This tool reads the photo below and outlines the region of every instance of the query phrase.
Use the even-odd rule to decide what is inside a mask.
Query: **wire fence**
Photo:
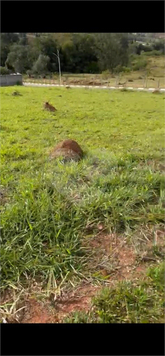
[[[129,79],[122,77],[122,79],[118,76],[109,79],[103,79],[100,75],[100,79],[97,75],[96,78],[89,77],[84,75],[85,76],[65,76],[65,75],[61,77],[61,83],[58,78],[23,78],[23,82],[26,83],[33,83],[55,85],[60,85],[67,86],[71,85],[98,86],[102,86],[120,88],[120,87],[125,88],[133,87],[134,88],[142,88],[147,89],[151,88],[158,89],[165,88],[165,80],[162,78],[149,78],[145,77],[145,78],[140,77],[137,79]]]

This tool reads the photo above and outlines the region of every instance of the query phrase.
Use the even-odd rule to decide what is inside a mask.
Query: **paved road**
[[[77,85],[69,85],[69,87],[74,88],[87,88],[94,89],[92,88],[101,89],[108,89],[115,90],[122,89],[125,87],[121,86],[117,87],[101,86],[95,86]],[[27,82],[23,82],[23,85],[26,86],[47,87],[67,87],[64,85],[52,84],[34,83]],[[155,90],[155,88],[150,88],[144,89],[146,88],[139,88],[127,87],[125,88],[129,90],[142,91],[147,91],[151,92]],[[160,92],[165,92],[165,88],[162,88],[161,90],[160,88]]]

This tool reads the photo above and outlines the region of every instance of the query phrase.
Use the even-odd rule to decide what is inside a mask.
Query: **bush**
[[[136,59],[133,63],[132,67],[134,71],[136,71],[146,68],[146,67],[148,63],[148,62],[144,57],[142,58]]]
[[[117,65],[114,70],[114,73],[118,73],[122,72],[122,66],[121,65]]]
[[[8,68],[0,66],[0,75],[5,75],[10,74],[10,72]]]
[[[97,63],[93,61],[94,62],[89,63],[87,67],[86,68],[85,72],[90,73],[95,73],[93,74],[98,73],[99,73],[99,67]]]
[[[163,53],[164,55],[165,51],[165,43],[164,39],[160,39],[160,40],[155,41],[155,43],[153,43],[153,49],[157,51],[159,51],[160,49],[161,53]]]
[[[50,58],[47,56],[40,54],[37,60],[33,65],[32,72],[35,74],[42,75],[46,75],[48,72],[48,65],[50,61]]]
[[[28,77],[31,77],[33,73],[32,70],[27,70],[26,73]]]
[[[128,67],[123,66],[123,70],[122,71],[126,73],[128,73],[132,70]]]
[[[154,50],[150,52],[147,52],[143,53],[147,56],[158,56],[163,55],[163,51],[161,50]]]
[[[102,72],[102,78],[107,79],[110,77],[110,71],[109,70],[105,70],[103,71]]]
[[[128,67],[122,66],[123,65],[119,65],[115,67],[114,71],[115,73],[126,72],[124,73],[129,72],[132,70]]]
[[[16,84],[17,85],[22,85],[22,82],[21,81],[17,81]]]

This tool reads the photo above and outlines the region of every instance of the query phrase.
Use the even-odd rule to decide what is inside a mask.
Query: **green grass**
[[[40,280],[46,288],[53,288],[54,283],[60,284],[65,278],[69,281],[84,271],[89,258],[88,253],[83,247],[83,239],[86,234],[85,226],[90,223],[96,224],[102,222],[109,231],[124,232],[130,229],[134,231],[141,225],[154,225],[164,222],[164,173],[159,169],[159,165],[164,163],[164,97],[163,93],[157,96],[149,93],[128,92],[79,89],[51,88],[41,88],[19,87],[19,91],[23,96],[12,96],[13,88],[0,88],[1,98],[1,183],[0,190],[5,196],[5,201],[0,202],[1,218],[1,289],[22,283],[25,287],[29,277]],[[84,159],[78,163],[69,163],[65,164],[59,160],[49,161],[49,150],[65,138],[76,139],[86,153]],[[45,112],[43,106],[43,101],[50,101],[57,109],[56,114]]]
[[[148,276],[145,281],[139,283],[138,281],[130,282],[121,282],[117,284],[117,286],[111,289],[107,288],[102,289],[101,293],[93,299],[91,311],[87,313],[83,312],[74,312],[68,317],[64,318],[63,322],[66,323],[155,323],[159,322],[164,323],[164,308],[165,304],[164,291],[164,284],[165,264],[163,263],[156,267],[150,268]]]

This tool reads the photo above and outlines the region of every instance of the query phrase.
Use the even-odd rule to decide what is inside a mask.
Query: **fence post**
[[[144,76],[143,84],[143,88],[145,88],[145,82],[146,78]]]

